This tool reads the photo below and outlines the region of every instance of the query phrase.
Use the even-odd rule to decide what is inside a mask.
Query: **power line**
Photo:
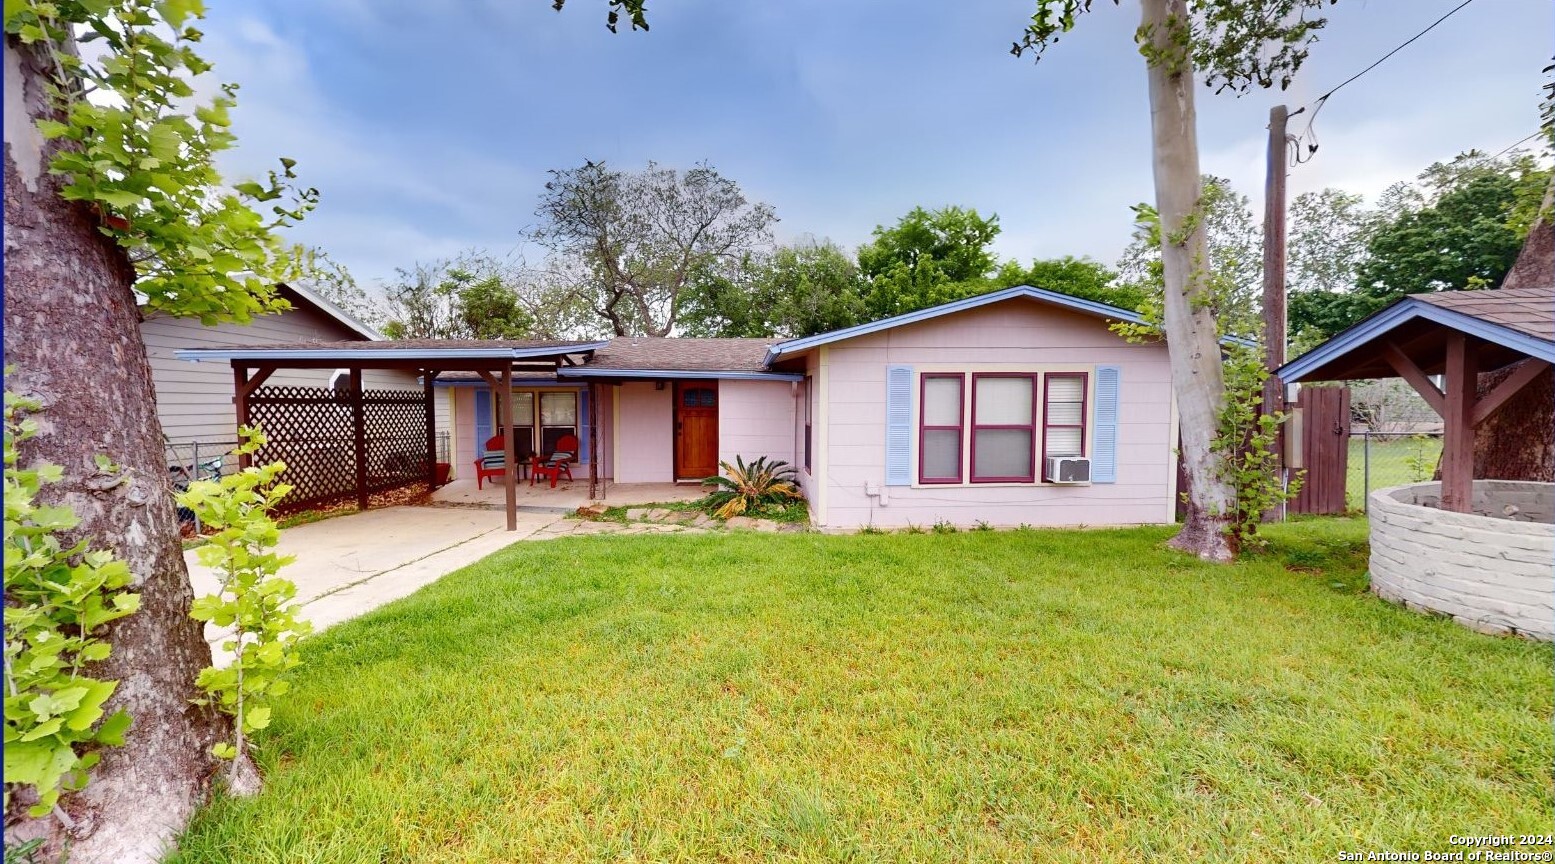
[[[1492,160],[1496,159],[1529,141],[1546,133],[1546,129],[1542,128],[1500,151],[1493,156]]]
[[[1396,54],[1434,29],[1474,0],[1464,0],[1425,28],[1400,44],[1366,67],[1345,80],[1325,93],[1308,106],[1314,108],[1304,130],[1297,138],[1296,162],[1301,162],[1300,145],[1302,140],[1310,138],[1312,142],[1308,146],[1306,159],[1310,159],[1317,149],[1316,136],[1312,129],[1319,113],[1328,99],[1344,87],[1369,73]]]

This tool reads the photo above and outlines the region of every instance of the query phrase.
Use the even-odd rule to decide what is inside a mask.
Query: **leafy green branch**
[[[100,217],[101,229],[123,247],[139,272],[136,287],[150,310],[198,318],[207,325],[226,320],[241,321],[289,307],[273,287],[289,258],[275,231],[301,220],[317,203],[318,191],[295,186],[294,160],[287,159],[263,181],[244,181],[227,188],[215,166],[215,154],[234,145],[229,111],[235,105],[236,85],[224,84],[210,101],[182,111],[195,97],[194,80],[212,68],[193,50],[204,34],[187,22],[204,16],[203,0],[7,0],[4,7],[5,31],[48,55],[54,71],[55,117],[37,123],[44,138],[61,142],[51,157],[50,172],[66,177],[62,197],[87,203]],[[75,49],[93,43],[93,60]]]
[[[269,725],[272,698],[283,695],[291,686],[284,676],[301,663],[295,644],[312,626],[296,618],[295,584],[275,575],[294,558],[275,553],[280,531],[269,512],[292,488],[276,481],[285,468],[284,463],[272,463],[213,480],[197,481],[177,497],[180,505],[194,512],[204,525],[215,530],[195,552],[201,563],[217,572],[221,585],[216,593],[195,599],[190,616],[233,631],[220,647],[234,656],[230,665],[208,667],[201,672],[196,683],[206,694],[199,704],[211,704],[235,717],[235,741],[215,744],[213,754],[233,761],[232,775],[235,781],[244,767],[249,735]],[[244,427],[238,454],[253,454],[266,441],[260,430]]]
[[[87,772],[99,759],[93,745],[120,746],[131,719],[122,709],[103,721],[104,705],[119,683],[85,676],[86,665],[109,658],[112,646],[97,635],[105,624],[131,614],[139,608],[139,595],[126,590],[133,580],[127,565],[104,550],[90,550],[85,539],[66,548],[57,535],[75,528],[80,520],[69,507],[42,505],[35,500],[42,486],[61,480],[62,467],[46,463],[22,468],[17,445],[37,434],[37,423],[25,414],[39,410],[39,404],[6,391],[4,429],[4,586],[5,608],[4,665],[4,773],[7,805],[14,787],[31,787],[38,799],[28,813],[40,817],[52,811],[68,825],[70,820],[56,806],[62,791],[77,791],[87,783]],[[103,460],[98,460],[101,470],[115,470]]]

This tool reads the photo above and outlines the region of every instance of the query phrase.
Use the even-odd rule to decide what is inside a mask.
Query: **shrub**
[[[749,464],[737,455],[734,466],[727,462],[719,463],[727,476],[721,475],[710,479],[718,488],[704,499],[704,507],[716,518],[727,519],[767,507],[780,507],[802,498],[802,493],[797,485],[795,469],[783,460],[768,461],[767,456],[759,457]]]

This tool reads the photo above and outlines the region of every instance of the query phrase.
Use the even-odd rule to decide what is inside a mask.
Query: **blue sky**
[[[1032,9],[1032,0],[650,0],[651,33],[606,31],[603,0],[571,0],[560,14],[545,0],[275,0],[211,4],[205,48],[220,78],[242,84],[235,120],[241,146],[223,159],[230,180],[264,171],[279,154],[296,158],[304,181],[322,190],[321,207],[288,238],[322,247],[369,285],[397,268],[477,247],[508,254],[532,216],[548,170],[600,159],[621,167],[710,163],[777,210],[782,241],[812,235],[854,246],[913,207],[957,204],[1000,216],[999,254],[1024,259],[1072,254],[1112,262],[1130,239],[1130,205],[1151,196],[1145,74],[1131,40],[1138,3],[1103,1],[1037,65],[1006,53]],[[1539,89],[1555,26],[1549,0],[1476,0],[1440,27],[1335,96],[1317,119],[1320,153],[1291,174],[1292,193],[1333,185],[1370,195],[1468,147],[1498,151],[1537,129]],[[1309,102],[1457,5],[1458,0],[1343,0],[1292,90],[1232,98],[1199,90],[1201,165],[1259,199],[1268,108]]]

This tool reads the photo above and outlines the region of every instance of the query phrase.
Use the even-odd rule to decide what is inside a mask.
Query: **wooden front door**
[[[718,398],[717,381],[704,381],[676,382],[674,387],[675,411],[675,479],[701,479],[718,474]]]

